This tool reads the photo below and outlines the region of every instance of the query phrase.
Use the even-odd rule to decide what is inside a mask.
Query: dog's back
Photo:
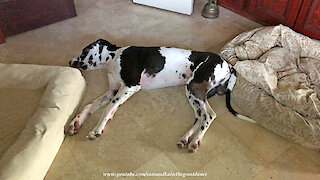
[[[120,72],[121,78],[126,85],[129,86],[141,85],[141,89],[152,89],[171,86],[175,86],[185,84],[187,80],[191,77],[197,66],[201,63],[206,62],[205,64],[201,66],[195,78],[199,81],[208,80],[208,77],[213,75],[215,67],[218,64],[222,65],[223,62],[218,55],[211,53],[194,51],[176,48],[158,47],[142,47],[130,46],[123,50],[118,60],[120,63]],[[229,72],[227,68],[225,73],[219,71],[217,76],[225,75]]]

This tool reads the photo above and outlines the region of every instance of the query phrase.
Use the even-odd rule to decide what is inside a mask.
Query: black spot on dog
[[[81,67],[83,70],[86,70],[88,66],[86,65],[85,65]]]
[[[178,71],[175,72],[178,73]]]
[[[207,118],[206,114],[204,114],[204,115],[204,119],[206,122]]]
[[[79,63],[79,61],[74,61],[72,66],[75,67],[77,67]]]
[[[191,96],[189,96],[188,99],[191,99]]]
[[[126,93],[125,93],[126,95],[128,94]]]
[[[188,84],[187,83],[186,87],[189,92],[190,90],[190,85]]]
[[[118,99],[120,98],[116,98],[116,101],[120,100]]]
[[[113,96],[115,96],[118,92],[118,90],[114,90],[113,92]]]
[[[92,60],[89,60],[88,62],[91,66],[93,64]]]
[[[212,119],[212,117],[213,116],[209,115],[210,119]]]
[[[96,62],[95,63],[94,61],[93,66],[96,67]]]
[[[182,77],[185,78],[186,78],[186,74],[182,74]]]
[[[115,58],[115,53],[111,52],[110,54],[113,60],[114,56]]]
[[[115,103],[115,100],[112,100],[112,103]]]
[[[202,109],[199,109],[197,110],[198,116],[201,116],[202,111],[200,110]]]
[[[88,47],[87,45],[87,47],[83,49],[81,56],[80,54],[80,59],[83,60],[88,54],[92,47]]]
[[[200,106],[200,102],[198,100],[194,100],[195,103],[199,106]]]
[[[93,59],[93,56],[91,55],[90,54],[89,61]]]
[[[209,122],[206,122],[207,125],[209,125]]]
[[[201,130],[204,130],[204,126],[201,126]]]
[[[164,67],[165,62],[165,58],[161,55],[159,51],[161,49],[158,47],[140,47],[132,46],[124,50],[120,57],[120,63],[121,69],[120,73],[121,77],[125,84],[125,85],[129,87],[139,85],[142,72],[144,71],[149,75],[154,75],[161,71]]]
[[[101,44],[99,47],[99,54],[101,55],[103,48],[103,46]]]
[[[100,62],[102,59],[101,58],[101,54],[99,57]]]
[[[195,118],[195,121],[194,123],[195,125],[198,120],[198,118]]]

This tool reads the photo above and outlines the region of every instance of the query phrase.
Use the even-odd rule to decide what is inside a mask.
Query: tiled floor
[[[97,122],[102,111],[99,111],[86,121],[78,135],[66,138],[45,179],[110,179],[101,175],[105,172],[202,172],[209,174],[205,179],[320,179],[320,153],[299,147],[258,125],[249,123],[235,118],[226,110],[224,96],[211,98],[210,103],[217,114],[217,118],[208,131],[198,152],[190,155],[187,151],[176,148],[175,143],[191,126],[193,122],[193,112],[185,98],[183,86],[139,92],[121,107],[116,114],[113,121],[108,124],[102,137],[97,141],[92,142],[85,139],[86,134]],[[0,63],[18,63],[41,64],[65,66],[70,59],[79,54],[84,46],[99,38],[103,38],[120,46],[132,45],[151,46],[172,46],[202,51],[218,52],[224,44],[238,34],[260,26],[260,25],[223,8],[220,8],[220,18],[213,20],[203,19],[200,14],[206,0],[196,0],[193,16],[187,16],[134,4],[129,0],[75,0],[78,15],[77,17],[7,38],[7,43],[0,45]],[[83,72],[88,84],[88,87],[79,110],[86,104],[93,100],[107,89],[107,74],[102,70]],[[127,177],[127,179],[144,179],[141,177]]]

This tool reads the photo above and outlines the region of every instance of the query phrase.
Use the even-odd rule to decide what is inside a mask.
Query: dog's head
[[[72,59],[69,63],[70,66],[76,68],[84,70],[89,70],[96,69],[104,67],[104,66],[109,59],[114,58],[115,54],[115,52],[118,48],[118,47],[103,39],[98,39],[98,40],[90,44],[83,49],[81,55]]]

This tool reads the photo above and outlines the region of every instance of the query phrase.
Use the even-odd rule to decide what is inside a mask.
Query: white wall
[[[134,3],[142,4],[145,5],[159,8],[184,14],[191,15],[193,11],[193,4],[194,0],[133,0]]]

